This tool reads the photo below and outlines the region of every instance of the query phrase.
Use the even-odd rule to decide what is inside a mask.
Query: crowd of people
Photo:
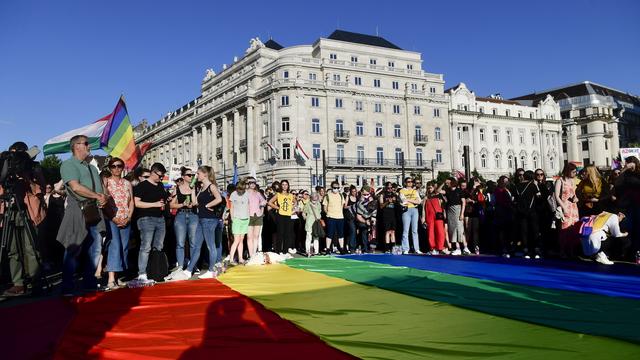
[[[334,180],[328,188],[317,186],[314,190],[293,189],[285,178],[262,189],[253,177],[242,178],[237,183],[219,187],[212,167],[204,165],[194,169],[183,167],[175,185],[167,189],[162,181],[167,171],[161,163],[155,163],[149,169],[139,168],[124,177],[125,161],[112,157],[101,173],[84,161],[90,153],[87,137],[79,135],[71,140],[72,157],[61,164],[61,183],[46,185],[44,201],[52,220],[45,222],[46,233],[53,234],[64,249],[61,266],[63,275],[62,290],[64,294],[73,294],[78,259],[85,259],[84,288],[93,289],[100,283],[105,291],[123,286],[121,278],[135,275],[129,286],[144,286],[155,283],[149,276],[150,256],[164,252],[172,266],[162,281],[216,278],[230,265],[244,264],[257,254],[265,253],[315,255],[382,252],[395,254],[462,255],[496,254],[508,258],[516,256],[526,258],[587,256],[602,264],[613,264],[610,259],[633,260],[640,248],[640,163],[636,157],[625,158],[625,167],[603,175],[593,166],[586,166],[580,173],[574,164],[567,162],[560,176],[554,179],[540,169],[532,170],[519,169],[511,176],[502,176],[496,181],[485,181],[476,177],[469,179],[451,177],[439,183],[434,181],[423,184],[420,178],[406,177],[401,185],[389,182],[376,189],[373,185],[347,186]],[[10,296],[25,293],[25,286],[14,281],[14,286],[7,291]],[[49,257],[61,254],[61,249],[44,245],[42,252]]]

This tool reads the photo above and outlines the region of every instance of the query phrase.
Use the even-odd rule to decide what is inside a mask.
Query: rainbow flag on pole
[[[102,134],[100,141],[103,149],[113,157],[119,157],[124,161],[127,169],[131,169],[137,165],[139,158],[139,154],[137,150],[133,134],[133,130],[127,110],[124,98],[121,96]]]

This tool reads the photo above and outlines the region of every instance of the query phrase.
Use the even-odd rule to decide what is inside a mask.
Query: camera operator
[[[87,210],[96,205],[101,208],[107,203],[108,197],[103,192],[102,183],[96,168],[88,164],[86,160],[90,153],[88,138],[82,134],[71,137],[70,144],[72,157],[63,162],[60,169],[63,182],[67,191],[67,207],[56,239],[65,247],[63,267],[62,294],[66,296],[73,295],[74,287],[74,279],[78,258],[84,250],[88,253],[88,261],[83,278],[84,288],[88,290],[96,290],[95,274],[102,248],[102,237],[101,232],[105,232],[105,224],[100,216],[92,216],[97,220],[89,221],[90,216]]]
[[[25,286],[25,271],[29,279],[36,280],[39,273],[38,250],[35,246],[37,225],[41,223],[45,213],[42,190],[44,186],[44,177],[38,163],[32,160],[37,154],[32,155],[27,152],[28,148],[24,142],[16,142],[2,156],[0,183],[0,196],[4,197],[0,210],[3,215],[2,232],[9,232],[9,247],[7,255],[9,262],[9,269],[13,286],[4,292],[3,296],[20,296],[25,294],[27,290]],[[6,198],[11,194],[15,195],[12,200]],[[8,206],[17,211],[9,211]],[[13,200],[13,204],[7,201]]]

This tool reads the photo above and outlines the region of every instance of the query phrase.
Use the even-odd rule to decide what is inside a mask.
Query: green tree
[[[452,173],[448,171],[439,171],[436,178],[437,183],[440,184],[444,182],[447,179],[451,177],[452,177]]]
[[[53,184],[57,182],[61,179],[60,170],[62,160],[55,155],[48,155],[42,160],[40,164],[42,168],[45,179],[48,183]]]
[[[474,177],[478,178],[482,184],[484,184],[486,183],[486,179],[482,176],[479,173],[475,168],[471,173],[471,177],[473,178]]]

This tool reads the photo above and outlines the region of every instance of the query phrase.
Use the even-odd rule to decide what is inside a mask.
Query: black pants
[[[295,247],[295,242],[294,223],[290,216],[286,216],[278,214],[276,214],[276,226],[277,230],[276,239],[276,243],[274,246],[274,251],[280,253],[286,253],[288,249]]]
[[[521,239],[523,248],[527,248],[529,252],[533,252],[534,248],[538,247],[539,229],[539,223],[537,213],[532,208],[529,212],[525,213],[519,212],[516,217],[518,226],[519,234],[519,239]]]

